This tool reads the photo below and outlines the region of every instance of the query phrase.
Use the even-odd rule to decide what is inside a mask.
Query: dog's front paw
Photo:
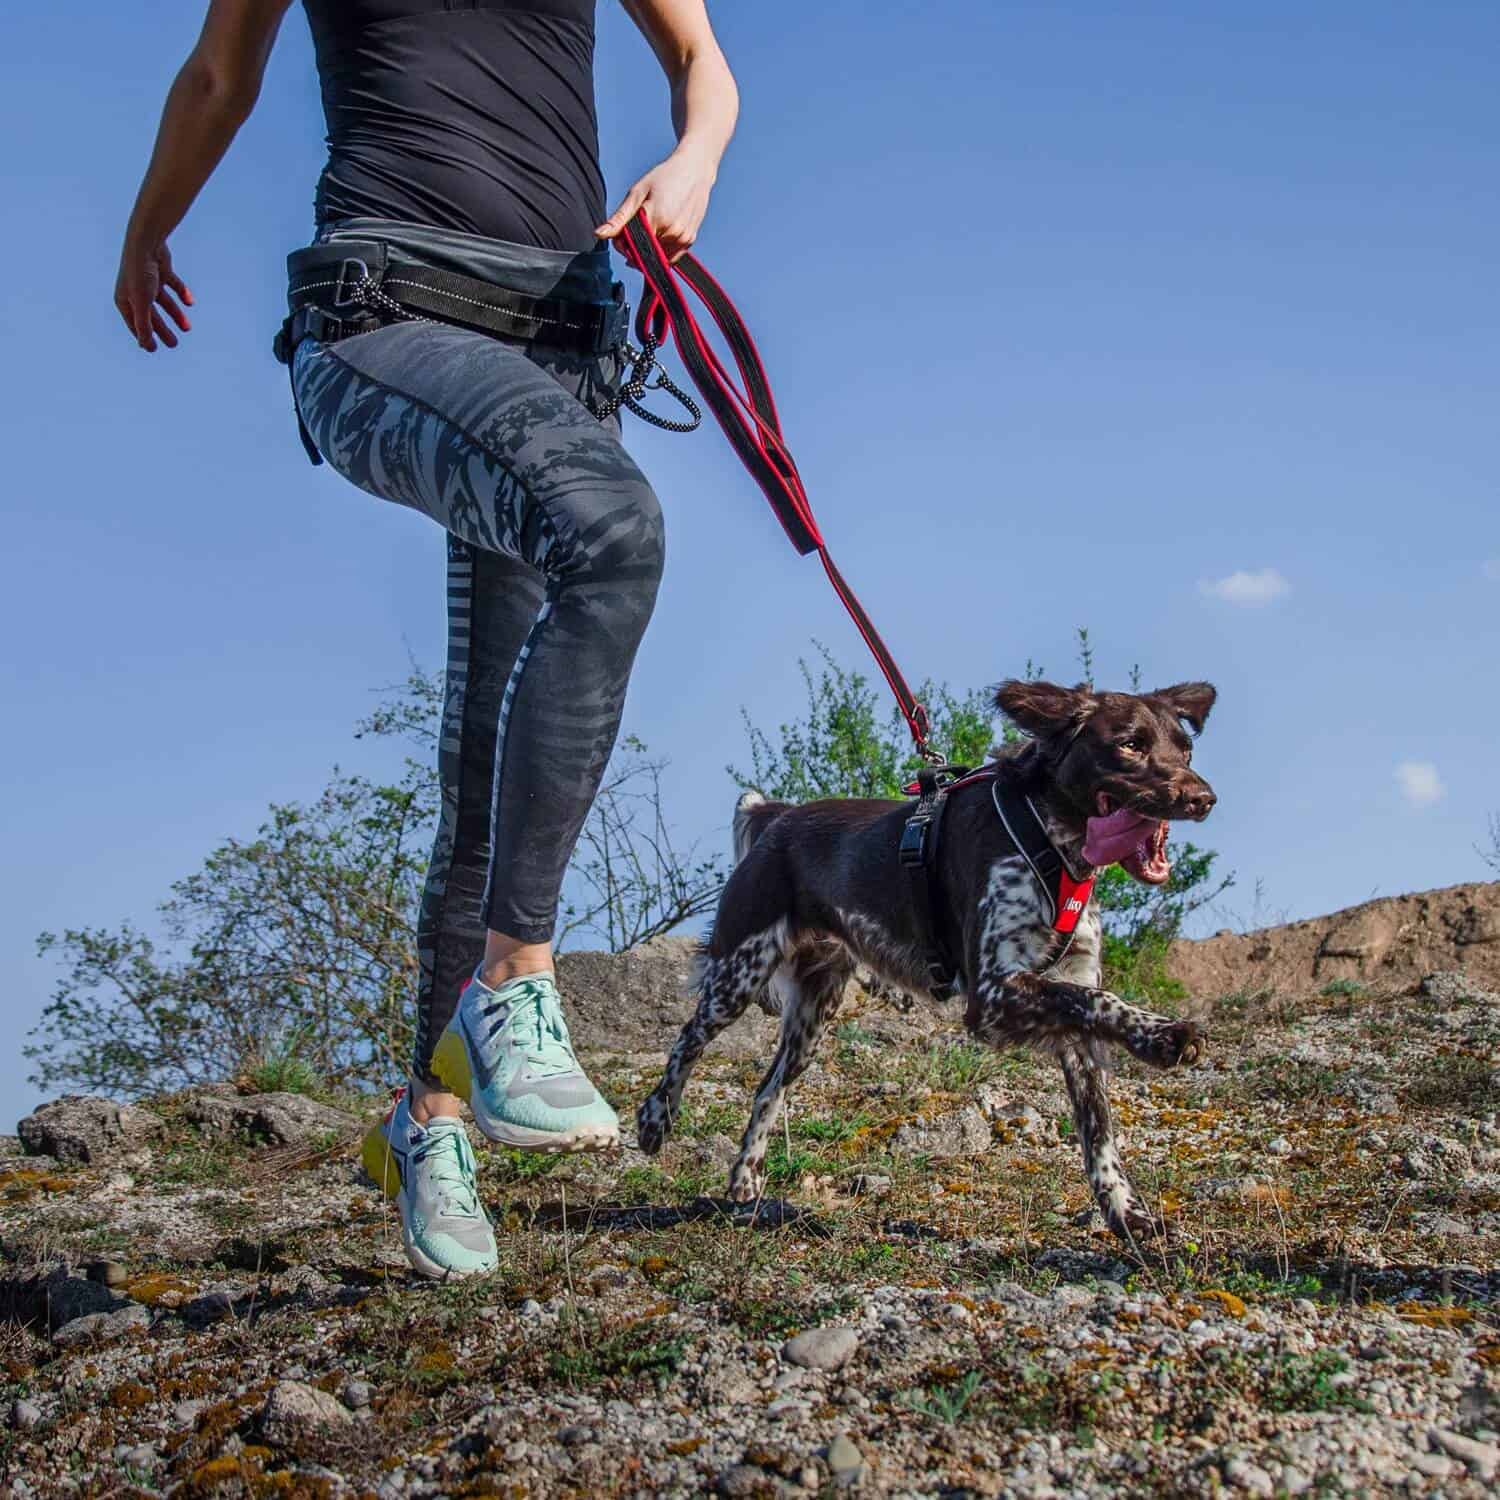
[[[759,1164],[742,1159],[736,1162],[731,1170],[728,1185],[728,1196],[731,1201],[742,1203],[754,1202],[763,1196],[765,1187],[765,1176]]]
[[[1122,1211],[1107,1215],[1107,1221],[1110,1229],[1118,1239],[1136,1249],[1151,1244],[1160,1249],[1170,1247],[1178,1239],[1173,1226],[1162,1216],[1151,1211],[1138,1201],[1133,1199]]]
[[[1127,1041],[1130,1051],[1152,1066],[1165,1069],[1193,1065],[1201,1059],[1207,1042],[1207,1035],[1199,1025],[1190,1021],[1162,1021]]]
[[[655,1095],[651,1095],[639,1106],[636,1119],[639,1150],[648,1156],[658,1154],[670,1130],[671,1122],[670,1111],[665,1102]]]
[[[1182,1021],[1174,1024],[1170,1030],[1167,1049],[1168,1053],[1167,1067],[1195,1065],[1202,1057],[1208,1041],[1207,1033],[1198,1024],[1188,1021]]]

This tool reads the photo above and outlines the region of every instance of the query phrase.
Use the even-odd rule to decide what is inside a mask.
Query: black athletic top
[[[599,166],[593,76],[595,0],[304,0],[314,40],[330,152],[316,195],[317,225],[364,216],[444,228],[552,250],[593,250],[593,228],[605,217],[604,186]]]

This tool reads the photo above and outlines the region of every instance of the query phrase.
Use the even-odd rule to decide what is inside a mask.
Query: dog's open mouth
[[[1099,814],[1088,819],[1083,850],[1083,858],[1095,867],[1118,862],[1133,879],[1148,885],[1160,885],[1168,879],[1172,868],[1165,851],[1168,832],[1168,823],[1125,808],[1113,809],[1113,801],[1107,793],[1100,792],[1098,799]]]

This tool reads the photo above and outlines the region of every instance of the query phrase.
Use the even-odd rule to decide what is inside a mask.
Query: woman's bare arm
[[[191,293],[173,269],[166,241],[209,178],[256,102],[265,68],[281,21],[292,0],[210,0],[202,34],[169,91],[150,162],[127,226],[114,299],[128,328],[144,350],[153,352],[158,338],[170,349],[179,342],[166,318],[184,331],[191,327],[180,303],[192,305]]]
[[[705,213],[720,161],[734,130],[739,107],[735,80],[714,35],[703,0],[621,0],[625,8],[650,43],[670,83],[673,120],[679,140],[675,152],[632,186],[612,215],[596,232],[603,238],[613,238],[636,213],[642,209],[668,255],[675,260],[693,244]]]

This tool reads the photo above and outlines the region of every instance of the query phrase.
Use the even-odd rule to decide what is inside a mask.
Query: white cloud
[[[1405,761],[1398,764],[1395,769],[1395,776],[1404,797],[1411,806],[1419,808],[1432,805],[1444,796],[1446,790],[1436,767],[1432,762]]]
[[[1199,585],[1199,593],[1237,606],[1256,607],[1268,604],[1291,591],[1289,581],[1275,568],[1266,568],[1258,571],[1237,571],[1217,580],[1202,580]]]
[[[1500,557],[1488,559],[1481,563],[1481,573],[1487,580],[1500,582]]]

